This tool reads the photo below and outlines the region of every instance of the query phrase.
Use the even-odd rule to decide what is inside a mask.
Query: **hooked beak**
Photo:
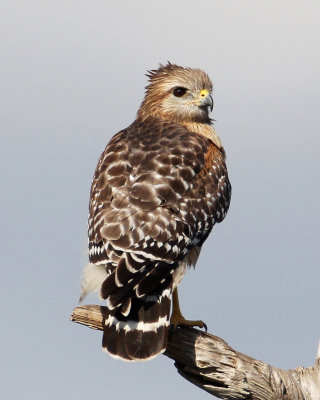
[[[210,111],[212,112],[214,103],[211,94],[206,90],[204,89],[200,91],[198,107],[210,107]]]

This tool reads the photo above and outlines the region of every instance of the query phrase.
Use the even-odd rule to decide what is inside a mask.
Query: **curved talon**
[[[186,320],[183,316],[179,316],[177,317],[176,315],[171,318],[171,325],[175,330],[178,326],[189,327],[197,327],[201,329],[204,328],[207,333],[207,325],[201,320]]]

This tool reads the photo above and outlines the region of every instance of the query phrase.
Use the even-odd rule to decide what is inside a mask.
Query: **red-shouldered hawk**
[[[102,154],[97,166],[91,188],[89,212],[89,266],[84,270],[81,299],[90,291],[99,290],[101,298],[107,300],[108,316],[105,321],[102,348],[114,357],[130,361],[149,359],[166,350],[169,324],[205,327],[203,321],[188,321],[183,318],[178,304],[177,287],[188,267],[195,265],[202,245],[208,236],[214,224],[223,220],[229,208],[231,189],[225,163],[225,153],[219,138],[212,127],[209,111],[213,109],[212,84],[207,74],[201,70],[182,67],[170,63],[148,73],[149,82],[143,102],[132,125],[116,134],[111,140]],[[170,318],[171,299],[174,307]]]

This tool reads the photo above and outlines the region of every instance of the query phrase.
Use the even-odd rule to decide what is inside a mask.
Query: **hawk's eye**
[[[176,87],[173,91],[173,95],[176,97],[182,97],[186,94],[187,90],[186,88],[180,87]]]

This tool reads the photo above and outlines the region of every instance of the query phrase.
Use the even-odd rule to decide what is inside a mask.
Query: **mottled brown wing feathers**
[[[91,192],[89,223],[89,249],[90,261],[94,263],[112,262],[117,269],[116,278],[124,285],[133,279],[132,274],[146,267],[146,260],[161,260],[170,264],[182,258],[191,247],[197,246],[203,242],[216,222],[220,222],[226,214],[230,199],[230,188],[223,153],[212,143],[201,135],[188,132],[182,126],[151,119],[140,123],[135,123],[112,139],[101,157],[96,170]],[[132,267],[126,257],[130,253],[145,260]]]
[[[155,257],[163,257],[170,260],[175,259],[177,255],[174,250],[172,255],[168,248],[161,250],[157,245],[153,250],[150,246],[146,247],[148,240],[152,246],[149,236],[158,242],[166,242],[169,238],[174,241],[173,235],[178,236],[182,229],[179,213],[180,203],[184,193],[189,190],[196,175],[204,165],[204,145],[195,135],[191,136],[181,127],[173,126],[167,123],[152,123],[148,131],[147,121],[143,124],[135,124],[116,135],[107,147],[99,162],[92,185],[89,220],[89,239],[92,247],[110,242],[114,248],[120,250],[136,249],[141,246],[145,254],[148,250]],[[90,257],[92,262],[96,262],[97,257],[102,262],[101,251],[97,255],[92,251]],[[172,219],[172,213],[176,213],[176,219]]]

